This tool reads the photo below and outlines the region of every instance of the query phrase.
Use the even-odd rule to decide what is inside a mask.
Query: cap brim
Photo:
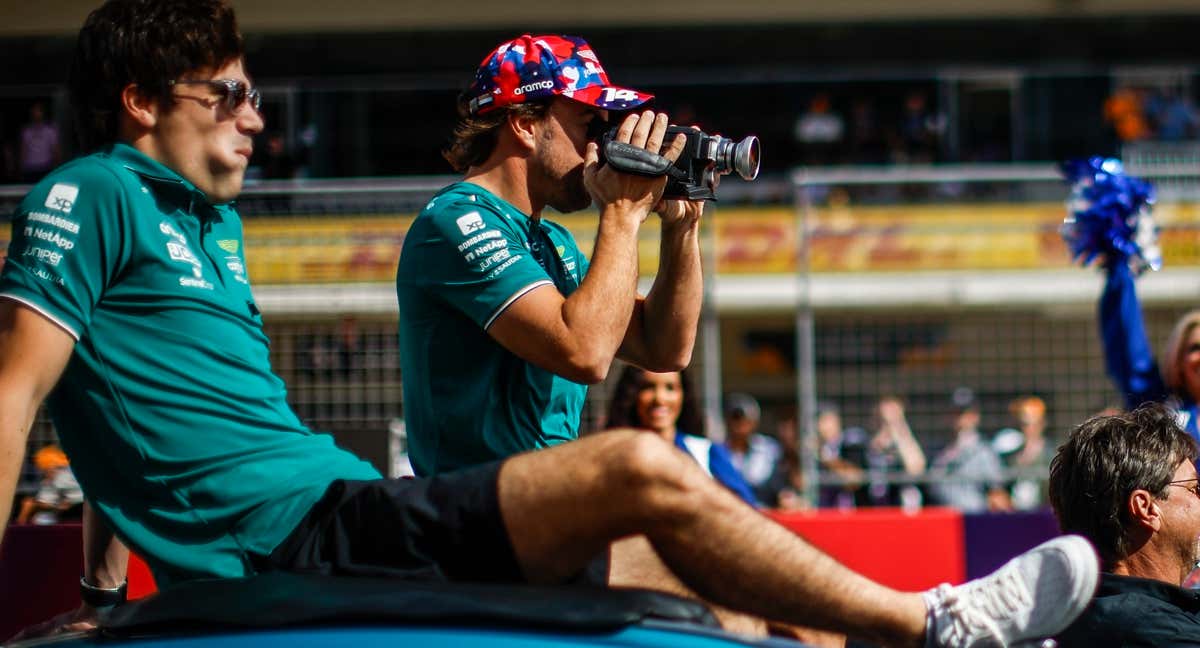
[[[630,110],[638,107],[653,99],[654,95],[616,86],[593,86],[571,91],[562,91],[560,95],[571,99],[607,110],[620,111]]]

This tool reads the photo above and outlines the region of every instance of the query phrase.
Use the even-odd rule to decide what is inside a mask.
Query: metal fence
[[[873,410],[881,395],[900,395],[906,402],[909,423],[931,462],[952,437],[953,392],[965,386],[977,395],[985,436],[1015,424],[1008,407],[1018,396],[1037,396],[1047,404],[1049,447],[1054,448],[1071,426],[1104,409],[1124,405],[1105,375],[1095,310],[1104,278],[1097,268],[1072,268],[1059,234],[1067,191],[1053,165],[1009,165],[801,170],[794,175],[799,240],[795,319],[795,396],[800,412],[813,413],[819,400],[840,406],[846,425],[873,430]],[[1200,290],[1200,212],[1196,212],[1200,167],[1160,152],[1159,157],[1139,156],[1136,173],[1169,186],[1156,207],[1167,268],[1138,281],[1151,341],[1161,345],[1176,317],[1195,306]],[[806,413],[801,457],[807,473],[808,496],[815,497],[822,479],[838,480],[817,470],[815,419]],[[903,475],[891,475],[893,481],[915,481]],[[924,476],[916,482],[945,478]]]

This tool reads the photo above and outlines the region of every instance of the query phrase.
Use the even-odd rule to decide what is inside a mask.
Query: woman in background
[[[649,372],[633,366],[626,366],[618,379],[608,411],[607,426],[641,428],[656,433],[693,457],[703,469],[749,504],[757,506],[757,502],[750,488],[733,465],[725,448],[705,438],[704,421],[692,390],[686,371],[661,373]]]
[[[1099,308],[1100,331],[1109,375],[1125,399],[1127,409],[1131,410],[1146,402],[1163,402],[1175,408],[1179,415],[1179,424],[1194,438],[1200,441],[1200,309],[1186,313],[1177,320],[1164,349],[1162,366],[1156,363],[1134,285],[1134,275],[1125,262],[1109,262],[1106,267],[1107,277]]]

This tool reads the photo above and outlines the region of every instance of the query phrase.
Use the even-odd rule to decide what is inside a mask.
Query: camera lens
[[[745,180],[752,180],[757,177],[760,165],[760,146],[758,138],[752,135],[736,143],[723,137],[715,136],[715,160],[716,172],[723,175],[735,172]]]
[[[753,135],[747,137],[734,146],[732,167],[744,180],[752,180],[757,177],[760,166],[760,146],[759,139]]]

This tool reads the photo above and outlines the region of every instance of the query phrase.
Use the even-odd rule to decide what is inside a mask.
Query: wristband
[[[82,602],[93,608],[101,608],[112,607],[125,603],[127,595],[127,581],[123,582],[118,588],[101,588],[93,586],[86,582],[86,577],[80,577],[80,594]]]

